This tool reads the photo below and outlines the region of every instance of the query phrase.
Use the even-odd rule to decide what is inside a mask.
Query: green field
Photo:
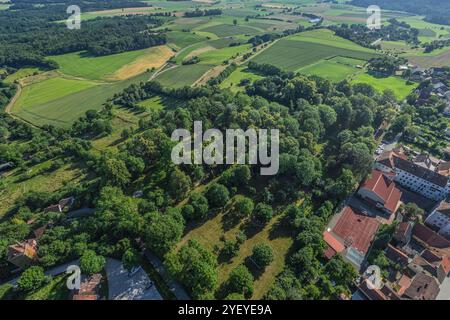
[[[144,107],[149,110],[159,111],[164,109],[165,106],[164,105],[162,101],[160,96],[156,96],[139,102],[138,105]]]
[[[200,42],[206,40],[206,37],[202,36],[201,35],[188,32],[174,31],[167,33],[167,35],[168,43],[171,44],[175,45],[177,49],[180,49],[186,47],[195,43]]]
[[[125,52],[106,56],[96,57],[90,56],[83,52],[73,53],[48,57],[59,64],[61,72],[62,72],[68,75],[94,80],[103,80],[113,76],[114,73],[122,67],[135,61],[140,58],[144,58],[149,60],[157,58],[155,54],[158,54],[157,47]]]
[[[137,83],[147,80],[150,76],[147,72],[138,76],[122,81],[112,83],[108,83],[92,86],[93,82],[88,81],[70,80],[79,82],[76,83],[78,89],[82,86],[86,87],[84,90],[72,91],[66,89],[64,95],[54,91],[57,86],[49,86],[48,82],[42,85],[42,82],[32,86],[39,85],[44,92],[43,95],[47,98],[41,97],[39,99],[29,95],[26,97],[25,104],[21,103],[22,95],[14,105],[12,111],[14,115],[38,126],[46,124],[62,127],[67,127],[71,125],[73,121],[84,115],[88,109],[99,110],[108,98],[112,98],[114,94],[118,93],[133,83]],[[31,99],[38,100],[38,103],[29,104]],[[34,88],[26,90],[33,90],[38,96],[42,96]],[[59,83],[60,80],[53,80]]]
[[[15,109],[19,111],[24,108],[28,108],[46,103],[50,101],[55,100],[73,93],[81,91],[96,85],[94,82],[81,80],[69,79],[61,77],[55,77],[30,85],[24,87],[20,96],[15,105]]]
[[[356,76],[352,79],[352,83],[366,83],[372,85],[377,91],[381,92],[387,89],[393,90],[396,96],[400,100],[405,99],[418,85],[415,83],[409,84],[404,80],[397,77],[377,78],[371,75],[364,73],[365,74],[360,74]]]
[[[428,42],[440,39],[440,37],[444,39],[446,38],[450,38],[450,26],[441,25],[427,22],[423,20],[424,16],[410,16],[412,17],[407,17],[399,19],[399,21],[405,22],[412,26],[413,28],[417,28],[419,31],[419,40],[422,42]]]
[[[39,72],[40,70],[37,68],[33,68],[35,67],[31,68],[24,68],[20,69],[16,72],[12,74],[7,76],[3,81],[6,83],[12,83],[16,80],[32,75]]]
[[[366,61],[342,57],[336,57],[331,59],[319,61],[319,62],[302,68],[297,71],[302,74],[311,75],[315,75],[320,76],[331,81],[337,82],[345,79],[352,75],[359,73],[364,71],[356,67],[358,65],[364,65]]]
[[[329,59],[338,56],[363,60],[367,60],[378,55],[375,51],[359,46],[352,42],[333,35],[330,31],[321,29],[292,36],[278,41],[272,46],[255,57],[253,61],[260,63],[271,64],[287,71],[295,71],[323,60]]]
[[[233,72],[232,72],[228,78],[223,81],[220,85],[221,88],[228,88],[232,91],[234,92],[243,91],[244,87],[243,86],[239,86],[240,81],[244,79],[249,79],[250,81],[254,81],[262,78],[263,77],[259,75],[251,72],[243,67],[240,67]]]
[[[200,29],[202,30],[200,31],[209,32],[215,34],[219,37],[225,37],[242,34],[246,34],[253,35],[261,33],[263,31],[256,28],[244,25],[237,25],[237,26],[226,24],[219,24],[221,25],[216,25]]]
[[[162,85],[177,88],[185,86],[189,86],[193,84],[197,80],[208,70],[213,67],[213,65],[197,64],[192,65],[184,65],[173,68],[164,72],[155,79],[157,81],[161,83]]]
[[[209,51],[199,55],[200,60],[200,64],[218,65],[238,54],[243,52],[249,49],[252,45],[247,44],[245,45],[230,47],[228,47],[221,49]]]

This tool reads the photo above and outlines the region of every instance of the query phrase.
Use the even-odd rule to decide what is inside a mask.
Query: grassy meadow
[[[123,80],[137,75],[151,68],[158,68],[170,58],[174,53],[168,46],[158,46],[145,49],[125,52],[106,56],[96,57],[90,56],[83,52],[73,53],[48,57],[59,64],[61,72],[68,75],[93,80],[107,80],[112,81]]]
[[[367,83],[373,86],[377,91],[381,92],[387,89],[393,90],[396,96],[400,100],[405,99],[419,84],[415,83],[408,84],[406,80],[397,77],[393,77],[381,78],[375,77],[366,73],[361,73],[363,74],[359,74],[352,79],[352,83]]]

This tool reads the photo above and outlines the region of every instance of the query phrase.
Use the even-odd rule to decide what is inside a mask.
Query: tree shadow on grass
[[[245,257],[244,264],[253,276],[255,281],[259,279],[264,273],[266,268],[265,267],[261,267],[256,264],[251,257],[252,256]]]
[[[253,237],[264,229],[265,225],[254,221],[252,220],[248,220],[241,226],[241,230],[244,232],[248,240],[249,239]]]

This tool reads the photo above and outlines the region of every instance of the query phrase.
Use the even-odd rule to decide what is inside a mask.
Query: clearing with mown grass
[[[231,90],[233,92],[240,92],[244,91],[245,87],[240,85],[239,85],[243,79],[247,79],[251,82],[258,80],[262,78],[263,77],[259,75],[252,72],[244,67],[240,67],[233,71],[220,85],[220,87],[224,89],[227,88]]]
[[[417,83],[409,83],[405,80],[397,77],[393,77],[379,78],[366,73],[361,73],[363,74],[359,74],[352,79],[352,84],[359,83],[366,83],[371,85],[380,92],[389,89],[393,91],[398,99],[401,100],[405,99],[418,85]]]
[[[40,85],[44,91],[47,101],[36,104],[29,104],[31,100],[38,99],[29,94],[25,101],[28,101],[25,107],[18,100],[13,106],[11,112],[13,115],[18,117],[37,126],[48,124],[60,127],[69,127],[75,120],[84,115],[87,110],[99,110],[106,101],[133,83],[138,83],[149,79],[151,73],[144,73],[135,77],[122,81],[94,85],[90,85],[84,90],[73,91],[63,95],[57,92],[52,93],[56,87],[47,87]],[[84,80],[71,80],[81,83],[95,84],[97,83]],[[31,90],[41,97],[39,91]],[[48,100],[50,95],[53,95],[53,100]],[[20,95],[19,100],[23,99]]]
[[[227,281],[230,273],[235,267],[241,264],[249,264],[248,257],[252,255],[253,247],[258,244],[263,243],[270,245],[273,249],[274,257],[274,261],[264,270],[257,269],[254,265],[250,267],[258,272],[253,272],[255,277],[253,299],[262,299],[264,295],[277,276],[284,269],[286,256],[290,249],[294,241],[292,236],[281,223],[282,215],[278,215],[274,217],[263,227],[255,226],[241,221],[236,224],[230,223],[232,213],[225,211],[217,214],[210,219],[200,225],[196,225],[188,226],[190,229],[180,242],[179,246],[186,243],[189,239],[194,239],[198,241],[208,249],[213,251],[215,247],[223,245],[223,239],[231,240],[235,238],[236,233],[243,229],[247,236],[247,240],[242,243],[236,256],[226,261],[219,256],[218,278],[219,290],[221,285]]]
[[[68,95],[97,85],[95,82],[74,79],[70,79],[62,77],[55,77],[23,87],[22,93],[16,102],[14,107],[16,111],[20,111],[23,108],[27,108],[42,104]]]
[[[239,25],[219,24],[221,25],[217,25],[206,27],[207,28],[202,28],[201,31],[212,33],[218,36],[219,37],[225,37],[242,34],[246,34],[253,35],[258,34],[263,32],[265,31],[254,27],[253,27],[245,25]]]
[[[322,60],[330,59],[338,56],[362,60],[368,60],[379,55],[373,50],[362,47],[348,40],[335,36],[332,31],[323,29],[318,29],[297,34],[284,38],[278,41],[269,48],[265,50],[252,60],[258,63],[270,64],[287,71],[297,71],[301,68],[314,64]]]
[[[72,53],[55,56],[51,56],[48,58],[55,61],[59,64],[61,73],[73,76],[93,80],[105,80],[114,81],[127,79],[137,75],[153,67],[158,68],[170,58],[174,53],[168,46],[156,46],[150,48],[139,50],[131,51],[105,56],[97,57],[91,56],[83,52]]]
[[[155,80],[159,82],[164,86],[179,88],[185,86],[189,86],[193,84],[197,80],[206,72],[215,65],[199,64],[194,64],[192,65],[185,65],[177,66],[161,73]]]

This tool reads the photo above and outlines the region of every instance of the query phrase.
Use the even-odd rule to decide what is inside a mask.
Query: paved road
[[[185,289],[176,281],[171,278],[166,269],[164,265],[160,259],[151,253],[146,250],[143,254],[161,276],[164,280],[169,288],[174,294],[178,300],[190,300],[189,296]]]
[[[108,280],[108,300],[162,300],[161,296],[154,285],[149,278],[146,272],[141,268],[131,276],[123,267],[122,262],[111,258],[107,258],[106,267],[105,266]]]
[[[67,267],[71,265],[79,265],[79,260],[77,259],[72,261],[71,261],[61,265],[57,266],[46,271],[45,270],[45,275],[50,276],[56,276],[65,272],[66,272]],[[9,283],[13,285],[16,285],[16,283],[20,276],[17,277],[11,280],[7,281],[7,283]]]

